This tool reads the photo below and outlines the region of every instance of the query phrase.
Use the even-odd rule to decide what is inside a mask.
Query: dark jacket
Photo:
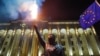
[[[53,51],[50,51],[46,50],[45,51],[43,55],[46,56],[65,56],[64,50],[62,46],[63,45],[57,44],[56,43],[55,48]],[[40,34],[37,27],[34,25],[34,28],[38,36],[38,38],[40,42],[40,43],[43,47],[45,49],[46,47],[45,48],[46,44],[45,41],[44,41],[42,36]]]

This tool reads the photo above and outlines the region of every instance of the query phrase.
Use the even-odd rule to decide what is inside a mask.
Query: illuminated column
[[[19,45],[21,33],[21,29],[16,29],[16,31],[13,38],[13,42],[12,43],[10,56],[16,56],[20,54],[19,48],[20,49]]]
[[[58,34],[56,33],[58,33],[56,28],[54,29],[52,29],[52,35],[53,33],[56,37],[56,41],[58,42]]]
[[[35,45],[34,48],[34,56],[38,56],[39,44],[38,37],[35,31],[34,32],[34,39],[35,37],[34,42],[35,40],[34,45]]]
[[[90,29],[92,28],[87,28],[86,30],[87,36],[87,40],[88,40],[91,47],[93,51],[93,55],[100,55],[98,46],[94,35],[92,30]]]
[[[30,55],[33,56],[34,56],[35,50],[35,40],[34,29],[32,27],[31,31],[32,41],[32,45]]]
[[[1,49],[3,42],[5,38],[6,33],[7,31],[3,29],[1,30],[0,31],[0,52],[1,54]]]
[[[57,25],[57,33],[58,31],[57,40],[59,44],[60,42],[60,35],[61,37],[60,32],[60,27],[61,26]]]
[[[70,27],[66,26],[66,30],[65,39],[65,45],[66,49],[65,54],[68,56],[70,56],[72,52],[71,51],[69,44],[69,28]]]
[[[48,38],[48,32],[49,34],[48,29],[43,29],[43,35],[46,42],[47,42]]]
[[[79,37],[78,38],[80,39],[81,43],[80,42],[83,53],[82,55],[90,56],[89,55],[88,45],[85,34],[83,29],[79,28],[78,29],[78,35]]]
[[[12,38],[13,30],[9,30],[7,34],[3,43],[3,45],[1,49],[1,54],[0,55],[4,56],[9,55],[10,49],[9,51],[11,39]]]
[[[78,56],[79,56],[79,49],[78,45],[77,38],[75,34],[75,29],[71,28],[70,31],[71,36],[72,34],[72,39],[71,40],[73,44],[72,51],[73,49],[73,55]]]
[[[24,38],[22,46],[22,51],[21,56],[27,56],[28,54],[28,45],[29,41],[28,40],[30,32],[29,28],[28,30],[27,28],[23,37],[24,37]]]

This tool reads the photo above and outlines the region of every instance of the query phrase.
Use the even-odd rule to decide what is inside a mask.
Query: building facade
[[[100,47],[96,32],[95,31],[94,27],[89,28],[85,29],[85,30],[80,27],[78,22],[76,21],[69,21],[67,22],[34,22],[36,23],[32,22],[17,22],[5,23],[1,23],[0,26],[0,55],[3,56],[40,56],[43,51],[43,48],[41,47],[37,38],[37,34],[35,32],[33,27],[32,26],[33,24],[37,24],[39,28],[40,32],[44,37],[45,41],[47,41],[47,38],[48,34],[52,33],[56,35],[56,41],[61,44],[63,45],[66,56],[88,56],[95,55],[93,56],[100,55]]]

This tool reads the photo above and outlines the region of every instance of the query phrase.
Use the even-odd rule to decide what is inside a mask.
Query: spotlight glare
[[[38,5],[35,3],[31,5],[29,9],[30,11],[31,19],[34,19],[32,20],[37,19],[38,11]]]
[[[26,2],[21,5],[20,10],[21,13],[23,13],[23,15],[25,15],[25,20],[36,20],[37,19],[37,15],[38,15],[38,4],[35,1],[34,2]],[[24,13],[23,12],[24,12]],[[26,14],[25,14],[26,13]]]

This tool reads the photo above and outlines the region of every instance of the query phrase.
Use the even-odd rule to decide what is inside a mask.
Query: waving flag
[[[80,14],[80,20],[79,21],[82,28],[85,29],[92,26],[92,25],[100,20],[100,5],[97,0],[94,0],[96,1],[92,3],[85,11],[81,16]]]

